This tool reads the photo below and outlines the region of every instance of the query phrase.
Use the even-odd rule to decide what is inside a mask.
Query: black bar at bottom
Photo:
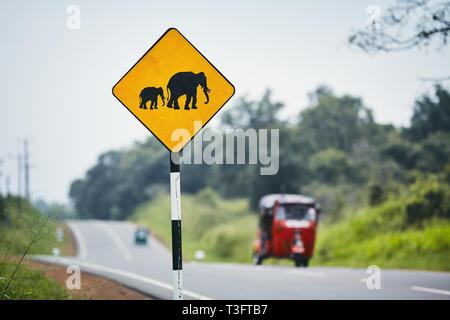
[[[182,241],[181,232],[181,220],[172,220],[172,225],[171,223],[172,231],[172,254],[173,270],[182,270],[182,246],[181,239]]]

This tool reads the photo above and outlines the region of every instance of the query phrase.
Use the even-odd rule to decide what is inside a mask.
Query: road
[[[256,266],[244,264],[206,263],[184,263],[184,286],[186,299],[399,299],[450,299],[450,273],[438,272],[396,270],[381,270],[381,288],[369,290],[365,280],[370,276],[365,269],[318,267],[299,269],[288,266]],[[36,256],[38,260],[64,265],[78,264],[83,271],[105,276],[157,298],[171,299],[172,268],[170,251],[152,236],[148,246],[136,246],[133,241],[135,226],[127,222],[109,222],[94,220],[83,220],[68,222],[75,235],[79,249],[77,257]]]

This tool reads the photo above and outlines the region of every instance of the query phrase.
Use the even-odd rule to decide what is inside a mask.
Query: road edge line
[[[173,286],[169,284],[152,278],[127,271],[125,271],[109,267],[82,261],[73,261],[69,259],[61,257],[57,258],[50,256],[34,256],[33,259],[49,263],[55,263],[65,265],[77,264],[81,267],[89,268],[98,271],[116,275],[140,281],[171,291],[173,290]],[[198,300],[213,300],[210,297],[200,294],[194,292],[189,290],[184,290],[184,294]],[[112,279],[114,280],[120,283],[117,279]],[[103,275],[104,277],[108,278],[107,276]],[[128,285],[123,283],[122,283],[124,285]]]
[[[87,256],[87,251],[85,242],[80,229],[79,228],[75,223],[71,222],[66,222],[67,226],[71,229],[75,237],[77,248],[77,257],[81,259],[85,259]]]
[[[446,290],[431,288],[424,287],[418,286],[411,286],[410,289],[412,290],[425,292],[439,294],[445,295],[449,295],[450,297],[450,291]]]

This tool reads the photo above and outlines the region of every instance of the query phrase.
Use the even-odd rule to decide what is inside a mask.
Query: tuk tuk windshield
[[[311,211],[309,207],[305,205],[301,204],[283,204],[278,207],[275,215],[275,219],[278,220],[311,220],[315,217],[311,217]]]

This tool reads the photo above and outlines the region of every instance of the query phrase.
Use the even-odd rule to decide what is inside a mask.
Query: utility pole
[[[0,196],[2,193],[2,183],[3,171],[3,167],[4,161],[1,157],[0,159]]]
[[[28,140],[24,139],[23,143],[24,151],[23,159],[24,163],[25,185],[25,198],[30,201],[30,176],[29,169],[30,171],[29,155]]]
[[[17,188],[18,186],[17,195],[19,197],[21,197],[22,193],[22,157],[20,153],[18,154],[17,155],[18,173],[17,177],[18,181],[17,182]]]
[[[10,196],[11,195],[10,184],[10,176],[8,173],[6,176],[6,186],[5,184],[6,190],[5,189],[6,196]]]
[[[4,169],[6,161],[7,158],[2,159],[1,157],[0,159],[0,194],[2,194],[3,186],[3,182],[2,178],[4,177],[5,178],[5,182],[4,187],[5,187],[3,196],[10,196],[10,174],[8,174],[6,169]]]

